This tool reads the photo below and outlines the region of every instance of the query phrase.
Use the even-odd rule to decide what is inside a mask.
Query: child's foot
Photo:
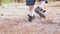
[[[35,11],[40,17],[44,18],[47,17],[43,14],[37,11]]]
[[[40,17],[44,18],[47,17],[43,14],[44,12],[45,14],[46,10],[44,10],[39,7],[38,6],[35,10],[35,11]],[[41,13],[42,11],[43,13]]]
[[[38,7],[34,10],[37,11],[44,13],[47,11],[45,10],[44,10],[38,6],[36,6]]]
[[[29,18],[28,19],[29,22],[33,22],[31,21],[35,18],[35,14],[34,16],[30,16],[28,13]]]

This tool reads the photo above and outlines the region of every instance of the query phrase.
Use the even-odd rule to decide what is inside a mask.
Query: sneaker
[[[33,22],[31,21],[35,18],[35,14],[34,16],[30,16],[28,13],[29,18],[28,21],[31,22]]]
[[[47,17],[43,14],[44,12],[45,14],[46,10],[40,9],[38,6],[35,10],[35,11],[40,17],[44,18]],[[41,13],[42,11],[43,13]]]
[[[38,6],[36,6],[38,7],[34,10],[37,11],[44,13],[47,11],[45,10],[44,10]]]
[[[44,18],[47,17],[43,14],[37,11],[35,11],[40,17]]]

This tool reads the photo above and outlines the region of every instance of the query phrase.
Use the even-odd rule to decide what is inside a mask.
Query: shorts
[[[26,0],[26,5],[30,6],[35,4],[35,1],[37,0]]]
[[[26,5],[29,6],[34,5],[36,0],[26,0]],[[38,0],[41,1],[46,1],[44,0]]]

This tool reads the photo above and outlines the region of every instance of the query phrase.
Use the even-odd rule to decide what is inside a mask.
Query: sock
[[[29,13],[27,13],[31,16],[34,16],[34,12],[33,11],[29,11]]]
[[[39,6],[42,10],[44,7],[45,1],[41,1]]]

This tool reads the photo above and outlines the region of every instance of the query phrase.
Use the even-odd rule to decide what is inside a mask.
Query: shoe
[[[38,6],[36,6],[38,7],[34,10],[37,11],[44,13],[47,11],[45,10],[44,10]]]
[[[44,13],[46,12],[47,11],[40,8],[39,9],[39,5],[35,10],[35,11],[40,17],[44,18],[47,17],[43,14]],[[44,12],[42,14],[41,12],[42,12]]]
[[[36,10],[41,11],[43,11],[43,9],[42,9],[38,6],[37,6]]]
[[[35,11],[40,17],[44,18],[47,17],[43,14],[37,11]]]
[[[32,22],[35,17],[35,14],[34,16],[30,16],[28,13],[29,18],[28,19],[29,22]]]

